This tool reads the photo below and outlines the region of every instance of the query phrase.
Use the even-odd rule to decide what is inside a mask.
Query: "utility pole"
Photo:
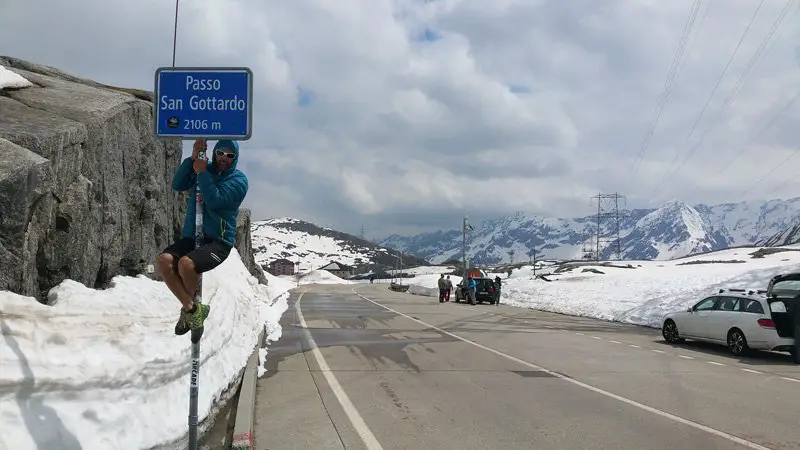
[[[466,254],[466,240],[467,230],[471,231],[475,229],[468,223],[468,219],[466,214],[463,219],[462,228],[462,262],[464,270],[463,280],[466,286],[466,281],[468,277],[468,268]]]
[[[595,260],[600,260],[605,249],[611,244],[613,258],[617,260],[622,260],[622,248],[620,232],[620,222],[622,215],[620,212],[620,201],[626,198],[618,193],[612,193],[610,194],[599,194],[590,198],[597,201],[597,207],[594,256]],[[603,234],[603,223],[607,224],[608,232]]]
[[[528,255],[530,259],[529,258],[529,262],[532,264],[533,270],[533,274],[535,277],[536,273],[536,250],[537,249],[533,248],[529,250]]]
[[[365,238],[364,225],[362,224],[360,231],[360,237],[363,241]]]

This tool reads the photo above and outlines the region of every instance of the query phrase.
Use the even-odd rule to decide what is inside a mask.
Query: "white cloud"
[[[759,2],[751,0],[703,1],[672,92],[639,170],[630,170],[648,128],[693,1],[589,0],[556,1],[474,0],[196,0],[181,3],[177,59],[179,65],[247,65],[256,74],[256,118],[254,139],[244,144],[243,166],[253,183],[248,203],[258,217],[296,215],[353,229],[370,214],[389,229],[398,211],[441,215],[452,221],[452,213],[501,212],[522,209],[546,214],[589,215],[589,196],[602,191],[623,191],[630,206],[651,206],[674,197],[690,202],[738,201],[748,186],[797,147],[800,101],[784,112],[767,132],[756,135],[800,88],[800,18],[796,1],[762,56],[692,158],[659,186],[673,161],[682,162],[709,125],[787,1],[766,0],[695,133],[685,139]],[[6,5],[0,20],[0,53],[44,63],[107,82],[151,89],[153,69],[170,63],[174,4],[153,0],[139,2],[87,0],[77,2],[43,1]],[[797,170],[800,158],[794,159],[745,197],[761,198]],[[794,196],[791,183],[770,196]],[[311,104],[298,107],[299,95]],[[48,7],[49,15],[33,10]]]

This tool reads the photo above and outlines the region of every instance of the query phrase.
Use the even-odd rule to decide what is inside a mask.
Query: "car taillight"
[[[767,319],[761,318],[763,319],[758,319],[758,324],[763,328],[772,329],[776,329],[775,322],[771,319]]]
[[[490,287],[491,288],[486,289],[489,291],[487,292],[493,292],[494,290],[494,289]]]

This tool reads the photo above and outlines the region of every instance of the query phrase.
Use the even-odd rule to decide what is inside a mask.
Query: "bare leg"
[[[192,297],[186,290],[183,282],[177,272],[173,271],[173,267],[174,256],[168,253],[161,253],[157,259],[157,266],[160,274],[164,280],[167,286],[180,302],[186,310],[191,308],[193,304]]]
[[[185,290],[190,299],[187,307],[184,303],[186,310],[191,309],[194,303],[194,293],[196,292],[199,275],[196,272],[194,262],[189,257],[183,256],[178,262],[178,270]]]

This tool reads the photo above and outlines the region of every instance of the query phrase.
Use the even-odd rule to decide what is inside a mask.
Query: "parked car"
[[[734,355],[742,355],[753,349],[790,352],[797,362],[793,318],[798,302],[794,296],[800,293],[800,273],[772,277],[767,290],[721,289],[716,294],[706,297],[684,311],[670,313],[665,316],[662,327],[662,335],[668,343],[680,343],[687,339],[703,341],[727,345]]]
[[[495,304],[495,293],[494,280],[490,278],[473,278],[476,282],[476,301],[479,303],[487,302],[491,304]],[[461,300],[468,301],[466,289],[462,281],[456,286],[455,297],[455,302],[460,302]]]

